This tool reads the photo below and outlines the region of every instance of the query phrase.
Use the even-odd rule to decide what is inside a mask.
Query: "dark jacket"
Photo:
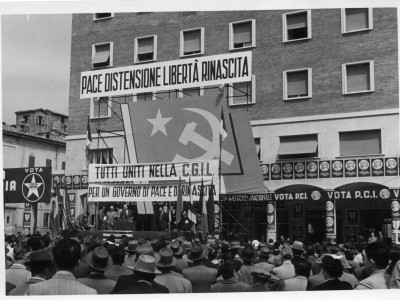
[[[126,288],[121,290],[118,294],[143,294],[164,293],[169,293],[169,291],[167,287],[161,285],[156,283],[155,281],[150,282],[139,280]]]
[[[336,278],[334,279],[328,280],[321,284],[317,286],[310,290],[353,290],[353,288],[350,283],[344,281],[340,281],[340,280]]]
[[[192,283],[193,293],[209,293],[211,292],[210,288],[212,284],[216,283],[217,275],[217,269],[207,267],[202,263],[182,270],[183,276],[187,279]]]
[[[147,285],[143,287],[142,285],[137,286],[137,280],[135,276],[136,275],[123,275],[121,276],[120,276],[114,288],[111,292],[111,294],[133,294],[137,292],[134,292],[142,289],[143,290],[147,290],[147,292],[145,291],[141,293],[169,293],[169,289],[155,282],[151,282],[152,286],[150,289]],[[155,292],[152,290],[159,290],[159,292]],[[128,291],[132,286],[133,288],[134,289]]]

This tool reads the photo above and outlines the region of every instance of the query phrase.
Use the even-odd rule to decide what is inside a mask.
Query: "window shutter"
[[[247,23],[243,23],[235,24],[233,25],[234,37],[234,44],[243,43],[248,43],[252,42],[251,38],[252,32],[252,23],[250,22],[245,22]]]
[[[302,95],[308,95],[308,72],[306,71],[301,71],[299,72],[291,72],[287,73],[287,93],[288,97]]]
[[[305,11],[304,13],[300,13],[291,15],[287,15],[287,29],[289,30],[303,28],[307,27],[307,14]]]
[[[95,54],[92,60],[92,63],[95,64],[104,63],[108,62],[110,55],[110,45],[108,44],[104,44],[106,45],[101,45],[95,46]]]
[[[308,154],[312,154],[317,155],[318,142],[317,135],[314,134],[312,135],[287,136],[280,137],[280,144],[278,152],[279,155]]]
[[[340,132],[340,155],[343,156],[354,155],[381,154],[381,130],[369,130],[367,131],[345,132]]]
[[[368,19],[368,8],[349,8],[351,9],[346,9],[346,31],[352,31],[362,29],[369,28]]]
[[[147,38],[141,39],[138,40],[138,54],[142,54],[153,53],[154,51],[154,39],[152,36],[151,38]]]
[[[347,92],[362,91],[370,90],[370,68],[369,63],[363,63],[365,64],[350,65],[346,66],[347,78]]]
[[[184,32],[184,53],[191,52],[201,51],[201,44],[200,46],[201,40],[201,32],[200,30],[196,30],[194,31]]]

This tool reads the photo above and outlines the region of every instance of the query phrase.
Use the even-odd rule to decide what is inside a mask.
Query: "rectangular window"
[[[91,149],[88,156],[89,163],[94,164],[112,164],[113,162],[113,149],[111,148],[109,149]]]
[[[44,126],[45,122],[43,121],[45,120],[43,116],[37,116],[36,119],[36,125],[39,126]]]
[[[343,90],[343,94],[347,94],[367,92],[372,92],[375,90],[374,81],[374,61],[364,61],[360,62],[345,64],[342,65]]]
[[[35,157],[32,155],[29,156],[28,167],[34,167],[35,165]]]
[[[66,162],[62,162],[62,164],[61,169],[64,170],[65,170],[66,166]]]
[[[255,19],[241,21],[237,22],[229,23],[229,50],[239,49],[243,48],[254,47],[256,46]]]
[[[91,101],[91,106],[90,113],[91,119],[103,118],[107,118],[111,117],[111,106],[112,102],[111,101],[108,97],[98,97],[96,98],[92,98]]]
[[[342,34],[367,30],[373,30],[373,21],[372,8],[344,8],[341,10],[342,20]]]
[[[254,104],[256,101],[255,79],[255,75],[252,75],[252,80],[248,82],[244,82],[234,83],[230,85],[229,84],[228,92],[229,104],[230,106],[241,105]]]
[[[312,71],[311,67],[306,69],[291,70],[283,72],[283,84],[284,100],[292,100],[297,99],[312,98]]]
[[[307,39],[311,39],[311,10],[307,10],[303,11],[294,12],[283,14],[283,42],[288,42],[302,40]]]
[[[204,29],[203,27],[201,28],[185,30],[180,31],[180,56],[187,56],[200,54],[204,54]]]
[[[152,92],[148,92],[146,93],[142,93],[134,94],[133,101],[134,102],[146,101],[150,101],[154,100],[154,96]]]
[[[28,124],[30,123],[30,115],[27,115],[23,116],[23,118],[25,123]]]
[[[194,97],[203,96],[204,92],[204,90],[202,88],[198,87],[196,88],[192,88],[182,89],[180,93],[181,95],[181,97]]]
[[[46,159],[46,167],[51,167],[52,165],[52,160],[50,159]]]
[[[285,136],[280,136],[280,145],[278,151],[278,159],[309,158],[318,157],[318,134],[309,134],[307,135]]]
[[[48,228],[49,226],[50,213],[45,212],[43,215],[43,227]]]
[[[99,20],[108,19],[114,17],[114,13],[95,13],[93,16],[93,20],[95,21]]]
[[[340,148],[340,156],[363,155],[380,154],[382,153],[381,142],[381,130],[367,130],[359,131],[343,132],[339,132]]]
[[[162,98],[173,99],[179,98],[179,90],[170,90],[163,92],[158,95]],[[157,97],[155,94],[154,97]]]
[[[96,44],[92,46],[92,68],[112,67],[113,63],[113,43],[112,42],[108,43]]]
[[[135,38],[135,47],[134,51],[136,54],[134,60],[135,63],[137,63],[153,61],[157,60],[157,34],[152,36],[143,37],[139,38]]]

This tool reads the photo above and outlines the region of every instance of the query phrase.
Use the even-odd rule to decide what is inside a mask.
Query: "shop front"
[[[331,190],[323,190],[315,186],[299,185],[286,186],[270,194],[270,198],[274,200],[276,208],[276,234],[292,240],[301,239],[313,242],[320,242],[326,239],[333,239],[341,243],[351,242],[356,243],[366,242],[372,231],[376,236],[380,231],[384,237],[391,238],[395,234],[393,238],[398,241],[398,235],[393,230],[397,224],[398,210],[399,189],[392,189],[379,184],[368,182],[359,182],[341,186]]]

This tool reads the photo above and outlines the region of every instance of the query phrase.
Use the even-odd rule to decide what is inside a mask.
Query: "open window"
[[[255,47],[256,45],[255,23],[255,19],[250,19],[252,20],[247,20],[243,21],[235,22],[229,24],[229,50],[242,49],[242,48]]]
[[[280,145],[278,151],[278,158],[281,159],[311,158],[318,157],[318,134],[309,134],[307,135],[283,136],[280,137]]]

